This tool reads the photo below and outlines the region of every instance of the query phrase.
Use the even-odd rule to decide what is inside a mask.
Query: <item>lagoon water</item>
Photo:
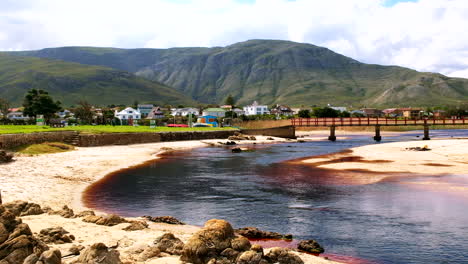
[[[187,223],[201,226],[207,219],[218,218],[228,220],[235,227],[253,226],[266,230],[292,234],[299,239],[314,239],[324,246],[327,253],[356,257],[374,263],[468,263],[468,201],[453,194],[416,189],[397,182],[387,182],[362,186],[338,185],[325,181],[295,181],[296,175],[299,180],[308,172],[280,162],[293,159],[335,152],[360,145],[375,144],[369,136],[353,136],[348,139],[335,142],[312,142],[297,144],[255,145],[256,151],[232,154],[229,149],[210,147],[167,154],[160,159],[143,166],[115,173],[90,187],[84,195],[85,202],[94,208],[127,216],[150,215],[154,216],[171,215]],[[468,136],[468,130],[448,131],[431,131],[431,137]],[[415,140],[421,131],[392,137],[384,137],[383,142]],[[468,175],[448,175],[450,179],[468,187]]]

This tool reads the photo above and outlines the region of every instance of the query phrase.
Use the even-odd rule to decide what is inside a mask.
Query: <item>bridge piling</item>
[[[332,141],[336,141],[335,130],[336,127],[334,126],[330,126],[330,137],[329,135],[328,140]]]
[[[429,125],[425,124],[427,125],[424,125],[424,135],[423,140],[430,140],[429,133]]]
[[[380,125],[376,125],[375,128],[375,136],[373,137],[375,141],[380,142],[382,138],[380,132]]]

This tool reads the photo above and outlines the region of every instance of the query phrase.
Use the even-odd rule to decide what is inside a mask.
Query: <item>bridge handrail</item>
[[[318,127],[329,126],[361,126],[390,125],[394,126],[399,125],[405,126],[412,125],[426,125],[430,124],[435,125],[463,125],[468,124],[468,120],[464,117],[458,118],[421,118],[417,119],[399,118],[391,118],[367,117],[363,118],[359,117],[351,117],[349,118],[295,118],[291,119],[291,124],[294,126],[314,126]]]

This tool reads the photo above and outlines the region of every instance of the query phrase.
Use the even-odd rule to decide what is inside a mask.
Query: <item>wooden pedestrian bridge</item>
[[[459,126],[468,125],[468,118],[435,119],[437,118],[430,119],[426,118],[419,119],[397,118],[369,118],[299,118],[291,119],[292,126],[297,127],[329,127],[330,131],[330,136],[327,138],[332,141],[336,141],[335,131],[336,127],[350,127],[357,126],[366,127],[375,126],[375,133],[374,140],[379,141],[381,140],[380,129],[383,126],[422,126],[424,130],[424,135],[423,140],[429,140],[429,130],[430,126]]]

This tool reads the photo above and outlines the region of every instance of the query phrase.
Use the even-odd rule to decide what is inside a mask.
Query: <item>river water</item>
[[[368,136],[352,136],[348,139],[335,142],[321,141],[295,144],[254,145],[255,152],[231,153],[230,149],[214,147],[201,148],[189,151],[180,151],[163,155],[162,159],[134,168],[117,172],[88,188],[83,198],[87,205],[105,211],[127,216],[150,215],[154,216],[171,215],[187,223],[201,226],[206,220],[215,218],[228,220],[235,227],[254,226],[265,230],[293,234],[296,239],[315,239],[324,247],[327,253],[349,256],[367,260],[372,263],[468,263],[468,201],[453,194],[412,188],[397,182],[386,182],[360,186],[336,184],[325,181],[312,181],[295,180],[304,178],[304,171],[295,169],[293,165],[280,162],[294,159],[340,151],[352,147],[376,143]],[[422,132],[414,132],[383,138],[383,142],[415,140]],[[468,136],[468,130],[446,131],[431,131],[431,137],[447,137]],[[468,187],[468,175],[447,175],[453,180]]]

